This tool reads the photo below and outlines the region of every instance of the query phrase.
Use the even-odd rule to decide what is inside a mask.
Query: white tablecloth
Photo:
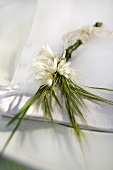
[[[105,169],[113,170],[113,163],[112,159],[113,147],[112,148],[113,134],[111,133],[104,133],[99,132],[83,131],[87,139],[88,145],[83,144],[83,153],[73,131],[71,128],[59,125],[56,125],[56,130],[55,132],[50,122],[47,124],[43,122],[37,121],[24,120],[24,121],[12,140],[5,152],[5,156],[16,161],[36,169],[55,170],[71,169],[84,170],[89,168],[91,170],[107,170]],[[2,24],[2,28],[0,32],[0,44],[2,47],[0,51],[0,69],[1,77],[0,79],[1,85],[7,85],[13,77],[23,47],[30,31],[33,13],[35,12],[35,6],[36,1],[29,1],[24,0],[22,1],[8,1],[9,4],[5,6],[5,4],[1,6],[0,13],[0,21]],[[86,85],[94,85],[98,86],[102,85],[105,86],[112,87],[112,81],[111,83],[112,73],[112,58],[110,54],[112,50],[112,40],[105,39],[105,44],[106,48],[99,51],[96,49],[103,46],[97,43],[97,40],[93,40],[86,46],[82,47],[83,52],[75,54],[78,56],[76,60],[78,64],[77,66],[79,71],[78,73],[84,75],[82,81]],[[82,19],[77,21],[77,25],[83,25],[83,19],[85,24],[89,24],[89,22],[86,22],[87,16],[92,24],[99,19],[100,21],[105,17],[104,22],[106,27],[112,30],[112,18],[113,14],[111,10],[113,6],[112,1],[92,1],[86,0],[84,1],[70,1],[70,10],[75,4],[76,13],[79,14]],[[8,128],[5,126],[10,119],[0,116],[0,152],[4,144],[10,134],[12,130],[15,126],[15,123]],[[54,44],[50,43],[54,49],[61,49],[61,35],[59,35],[56,48]],[[103,113],[106,114],[108,118],[111,116],[112,110],[108,109]],[[92,50],[98,51],[98,56],[93,54],[93,58],[90,60],[89,56],[92,54]],[[51,36],[45,34],[41,43],[42,44],[46,40],[47,36]],[[80,63],[84,66],[81,71],[79,68],[81,68]],[[103,64],[106,63],[109,70],[105,69],[107,66]],[[99,72],[100,66],[103,72]],[[95,120],[95,119],[91,118],[95,125]],[[108,54],[108,49],[111,49],[109,55]],[[94,63],[93,68],[91,65],[92,61]],[[91,70],[93,74],[90,74],[89,69]],[[77,81],[81,82],[78,76]],[[81,4],[81,9],[77,7]],[[67,15],[63,14],[64,19]],[[108,123],[104,122],[105,127]],[[66,3],[63,0],[61,4]],[[93,113],[95,112],[95,108],[93,108]],[[70,28],[72,30],[71,25],[68,25]],[[62,11],[64,6],[62,4]],[[112,125],[112,119],[111,121],[110,125]],[[43,11],[43,18],[44,16],[44,10]],[[69,18],[67,18],[67,19],[69,23]],[[101,112],[100,114],[99,114],[101,119]],[[68,28],[66,26],[65,30]],[[90,54],[87,56],[88,52]],[[108,78],[108,73],[110,73]],[[109,79],[104,79],[104,77]],[[42,2],[41,0],[39,4]],[[46,9],[46,5],[44,9]],[[106,14],[108,17],[106,18]],[[39,36],[41,37],[41,33]],[[106,41],[108,42],[106,45]],[[101,60],[103,57],[103,61]],[[99,123],[98,120],[96,122]]]
[[[110,29],[112,30],[113,26],[112,18],[113,14],[113,2],[104,0],[103,3],[97,0],[93,1],[85,0],[87,1],[63,0],[47,0],[49,1],[42,0],[38,0],[36,6],[36,10],[27,43],[25,43],[23,51],[19,53],[16,57],[16,61],[17,65],[15,73],[13,67],[13,78],[10,84],[7,89],[0,92],[0,109],[2,114],[9,116],[18,112],[19,110],[31,96],[35,94],[39,85],[37,81],[36,81],[30,77],[31,71],[30,67],[31,67],[33,59],[36,57],[40,49],[45,42],[49,43],[52,49],[58,54],[62,54],[63,48],[63,44],[61,38],[65,33],[80,27],[84,25],[92,25],[96,22],[100,21],[103,22],[103,28]],[[113,39],[112,35],[104,38],[100,37],[94,37],[90,40],[84,44],[75,52],[73,54],[71,61],[71,67],[76,70],[76,76],[75,80],[77,84],[89,86],[100,87],[113,88],[113,65],[112,67],[113,59],[112,53]],[[107,131],[113,131],[113,107],[108,105],[101,104],[99,105],[86,100],[86,104],[88,107],[88,109],[83,110],[84,116],[88,124],[91,129],[97,129]],[[53,116],[54,120],[66,123],[69,123],[69,119],[67,115],[65,110],[60,110],[62,109],[55,106]],[[40,106],[37,112],[36,108],[35,103],[28,114],[32,118],[35,114],[35,117],[42,116],[43,118],[43,110]],[[109,99],[113,100],[113,92],[99,92],[93,89],[92,92]],[[79,117],[75,117],[80,125],[85,126]],[[23,22],[25,22],[24,15],[22,15]],[[43,57],[42,56],[38,56],[38,59]],[[12,63],[8,63],[9,67]],[[12,43],[12,49],[14,46]],[[13,25],[15,26],[18,22]],[[103,5],[103,8],[100,6]]]

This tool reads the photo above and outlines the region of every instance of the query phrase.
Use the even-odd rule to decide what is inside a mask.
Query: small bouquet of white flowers
[[[96,95],[88,91],[84,88],[76,84],[74,79],[76,74],[75,70],[74,70],[69,67],[71,63],[69,60],[71,57],[72,52],[85,42],[89,40],[93,35],[102,35],[102,32],[109,34],[113,32],[109,32],[100,27],[102,26],[102,23],[97,23],[93,26],[89,26],[83,27],[82,28],[71,32],[66,34],[63,38],[64,42],[64,49],[63,54],[59,57],[54,55],[51,49],[48,44],[44,45],[38,55],[42,55],[46,57],[45,59],[38,60],[34,59],[33,62],[33,66],[35,69],[35,77],[41,84],[35,95],[31,97],[28,101],[13,118],[9,121],[8,126],[18,119],[18,120],[17,124],[7,142],[4,148],[6,147],[10,140],[21,123],[28,110],[33,103],[37,100],[38,100],[38,106],[42,104],[43,109],[45,117],[50,119],[55,126],[53,118],[52,113],[53,110],[52,107],[53,100],[61,107],[65,107],[70,120],[70,122],[79,140],[81,140],[82,135],[81,130],[78,123],[77,122],[75,114],[76,114],[86,123],[85,119],[81,110],[81,107],[86,107],[85,102],[84,104],[84,99],[87,99],[93,102],[97,101],[98,102],[102,102],[113,105],[113,102]],[[76,41],[68,47],[66,47],[67,43],[72,41]],[[111,89],[101,88],[96,88],[94,89],[108,90],[112,91]]]

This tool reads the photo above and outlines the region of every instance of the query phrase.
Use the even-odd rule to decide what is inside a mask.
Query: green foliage
[[[113,105],[113,102],[96,95],[90,92],[79,86],[73,81],[70,79],[68,79],[62,75],[58,74],[54,77],[53,85],[50,87],[48,85],[44,85],[40,87],[36,94],[28,100],[28,101],[15,116],[11,119],[7,125],[8,126],[17,120],[19,120],[18,121],[14,129],[6,143],[3,150],[4,150],[13,136],[16,130],[17,130],[26,114],[31,105],[37,100],[38,100],[38,106],[41,104],[43,104],[44,111],[45,115],[45,117],[50,119],[52,122],[55,127],[55,125],[54,120],[52,114],[52,103],[54,99],[60,107],[62,107],[61,102],[59,100],[55,91],[55,87],[58,87],[59,91],[60,89],[60,94],[61,98],[65,103],[65,107],[67,111],[68,117],[69,115],[70,122],[79,140],[81,141],[82,133],[80,128],[77,122],[76,117],[75,115],[79,116],[83,122],[84,121],[87,125],[87,123],[85,119],[81,110],[81,106],[82,107],[88,108],[87,107],[84,102],[84,99],[87,99],[93,102],[98,101],[96,102],[101,102]],[[111,89],[99,88],[95,88],[98,89],[105,90],[109,90]]]

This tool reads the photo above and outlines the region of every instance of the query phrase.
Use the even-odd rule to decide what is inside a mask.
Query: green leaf
[[[42,91],[43,92],[49,87],[45,86],[43,87],[41,86],[34,96],[31,97],[28,101],[20,110],[8,123],[7,126],[9,126],[11,124],[19,118],[21,114],[23,114],[24,111],[26,113],[29,108],[35,101],[37,99],[41,96],[39,95],[42,95]]]
[[[62,107],[54,91],[55,90],[52,90],[52,94],[54,98],[60,107],[62,108]]]
[[[102,88],[89,86],[83,86],[86,87],[98,90],[109,91],[113,92],[113,89],[106,88]]]
[[[65,104],[67,109],[70,120],[71,123],[74,129],[75,133],[76,133],[79,140],[81,140],[81,133],[82,135],[81,129],[80,129],[78,124],[76,120],[72,109],[70,103],[68,99],[68,95],[65,100]]]
[[[69,96],[68,97],[68,98],[70,101],[72,105],[72,108],[75,109],[75,110],[82,119],[82,120],[86,122],[86,121],[80,109],[79,110],[79,106],[78,105],[79,105],[81,105],[81,104],[77,97],[76,98],[76,94],[74,94],[74,91],[72,91],[70,83],[67,83],[67,78],[63,78],[64,84],[65,93],[65,97]],[[82,106],[83,106],[83,102],[82,101]],[[77,102],[79,104],[77,105]]]
[[[23,113],[17,123],[15,127],[12,132],[7,141],[2,149],[1,154],[2,154],[8,145],[13,136],[19,127],[26,113],[27,112],[23,112]]]
[[[52,115],[49,104],[47,95],[45,95],[45,99],[46,107],[46,112],[48,113],[46,113],[50,118],[54,126],[54,121]]]
[[[97,101],[112,105],[113,105],[113,101],[111,101],[107,99],[103,98],[88,91],[81,87],[76,84],[70,79],[70,81],[72,84],[76,89],[81,96],[82,97],[92,101]]]
[[[4,151],[5,149],[12,138],[14,134],[19,127],[23,119],[26,114],[26,113],[32,104],[38,99],[40,99],[40,104],[46,94],[46,91],[50,88],[47,86],[41,86],[34,96],[31,97],[28,101],[20,110],[8,123],[7,126],[11,125],[11,124],[17,120],[18,120],[18,122],[11,134],[3,148]],[[18,119],[19,117],[19,121]]]

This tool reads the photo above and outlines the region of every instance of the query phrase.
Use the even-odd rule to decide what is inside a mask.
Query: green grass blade
[[[21,116],[19,120],[18,121],[17,125],[16,125],[8,139],[5,144],[3,148],[2,149],[1,154],[2,154],[8,145],[15,133],[19,127],[26,113],[25,111]]]
[[[52,90],[52,94],[54,98],[60,107],[62,108],[62,107],[54,91],[55,90]]]
[[[76,94],[74,94],[74,91],[73,93],[69,83],[67,83],[67,79],[65,77],[64,81],[65,79],[64,85],[65,95],[66,93],[65,97],[69,96],[68,97],[68,98],[71,102],[73,109],[75,109],[78,114],[82,119],[85,123],[86,121],[81,111],[82,110],[80,110],[78,105],[81,105],[81,103],[76,96]],[[83,107],[83,104],[82,105]]]
[[[7,126],[8,126],[18,119],[21,114],[23,114],[23,112],[24,112],[29,109],[29,108],[35,101],[37,99],[41,96],[39,95],[42,95],[42,91],[45,92],[45,90],[49,87],[45,86],[42,88],[42,87],[37,91],[35,95],[31,97],[28,101],[20,110],[8,123]]]
[[[54,121],[52,115],[49,104],[47,95],[45,95],[46,108],[47,115],[49,116],[54,126]]]
[[[113,101],[111,101],[107,99],[103,98],[88,91],[81,87],[76,84],[70,79],[70,81],[76,89],[81,96],[88,99],[93,101],[93,100],[101,102],[108,104],[113,105]]]
[[[81,133],[82,133],[80,128],[79,127],[79,126],[76,121],[74,114],[71,108],[71,106],[69,102],[68,97],[66,97],[65,103],[66,107],[70,120],[71,123],[74,129],[74,130],[77,135],[78,139],[81,140]]]
[[[90,86],[85,86],[83,87],[88,87],[89,88],[98,90],[109,91],[113,92],[113,89],[106,88],[102,88]]]

